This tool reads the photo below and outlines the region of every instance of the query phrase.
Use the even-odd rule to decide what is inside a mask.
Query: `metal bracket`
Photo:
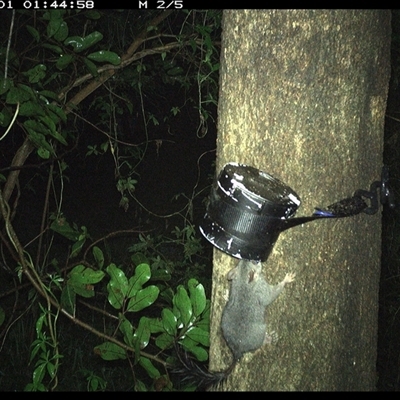
[[[379,207],[379,200],[382,205],[388,205],[392,210],[395,206],[394,197],[392,192],[390,191],[388,183],[389,179],[389,171],[387,166],[383,166],[382,171],[381,177],[381,181],[377,181],[373,182],[370,186],[370,190],[366,191],[361,189],[357,190],[354,194],[354,196],[361,197],[365,197],[370,200],[370,206],[364,209],[363,212],[369,215],[373,215],[378,211]],[[378,196],[378,189],[381,192]]]

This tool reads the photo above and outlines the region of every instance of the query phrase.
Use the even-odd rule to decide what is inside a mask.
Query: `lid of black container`
[[[284,229],[282,222],[293,216],[300,204],[300,200],[298,196],[291,188],[272,176],[251,166],[234,163],[229,163],[224,166],[212,188],[206,213],[203,221],[200,226],[200,230],[206,239],[219,249],[236,258],[260,261],[266,260],[280,232]]]

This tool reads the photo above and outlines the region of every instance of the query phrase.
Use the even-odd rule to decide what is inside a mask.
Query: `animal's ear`
[[[254,269],[250,269],[252,270],[249,270],[248,277],[248,283],[250,283],[255,279],[256,271]]]
[[[228,272],[227,277],[228,280],[233,280],[235,276],[237,273],[237,268],[238,270],[237,266],[233,268]]]

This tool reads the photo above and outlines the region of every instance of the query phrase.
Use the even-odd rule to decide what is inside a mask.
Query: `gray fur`
[[[295,274],[286,274],[285,278],[278,284],[274,286],[267,283],[262,273],[262,264],[249,261],[241,260],[235,268],[228,273],[228,277],[231,281],[231,285],[229,299],[223,311],[222,315],[221,326],[224,337],[234,356],[234,361],[240,360],[244,353],[254,351],[261,347],[261,346],[272,338],[267,334],[267,326],[265,320],[265,315],[266,307],[269,305],[277,298],[284,288],[285,284],[294,281]]]
[[[274,286],[268,284],[263,276],[261,263],[256,263],[251,261],[241,260],[236,267],[228,273],[228,278],[231,282],[229,299],[222,313],[221,327],[224,337],[233,354],[233,361],[225,371],[217,372],[205,371],[194,364],[187,358],[179,357],[183,368],[176,371],[183,376],[185,380],[194,382],[200,387],[208,387],[217,385],[226,379],[233,369],[240,358],[247,352],[255,351],[265,343],[271,343],[275,334],[268,335],[265,319],[266,307],[276,299],[284,288],[285,284],[294,281],[295,274],[290,273],[278,284]]]

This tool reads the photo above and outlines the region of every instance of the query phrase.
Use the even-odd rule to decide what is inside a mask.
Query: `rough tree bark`
[[[310,215],[315,207],[328,205],[351,195],[357,188],[368,189],[372,181],[379,180],[382,166],[383,128],[390,68],[390,15],[389,11],[313,10],[275,11],[246,10],[242,11],[224,11],[219,106],[219,127],[217,143],[217,172],[227,162],[233,161],[255,166],[282,180],[298,193],[303,203],[296,216]],[[268,322],[270,329],[277,331],[280,339],[275,346],[265,346],[255,353],[246,355],[236,367],[226,385],[229,390],[369,390],[375,388],[376,379],[375,364],[376,358],[381,214],[370,216],[363,214],[343,219],[317,221],[290,229],[281,234],[263,270],[268,281],[275,284],[283,278],[286,272],[296,272],[296,279],[269,309]],[[228,289],[226,273],[237,261],[216,250],[214,255],[211,370],[222,370],[230,363],[231,355],[220,333],[220,319]]]

